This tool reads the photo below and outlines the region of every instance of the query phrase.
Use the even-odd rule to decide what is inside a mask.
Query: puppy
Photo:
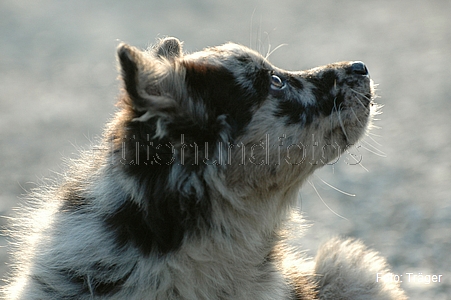
[[[80,159],[71,163],[59,183],[36,190],[29,198],[27,212],[17,221],[18,227],[12,231],[17,242],[14,250],[15,266],[3,292],[6,299],[241,299],[407,299],[395,282],[377,282],[377,274],[389,274],[385,260],[357,241],[334,239],[320,249],[313,267],[299,255],[300,250],[289,248],[285,237],[299,234],[287,227],[300,186],[315,170],[337,158],[364,134],[376,109],[373,88],[366,66],[361,62],[340,62],[300,72],[289,72],[273,66],[265,57],[245,47],[231,43],[184,56],[179,39],[165,38],[145,52],[125,44],[119,45],[117,53],[123,87],[119,102],[120,110],[106,127],[98,150],[82,152]]]

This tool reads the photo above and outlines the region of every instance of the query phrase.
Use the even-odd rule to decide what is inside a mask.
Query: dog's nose
[[[367,68],[363,62],[359,61],[356,61],[352,63],[350,68],[351,68],[352,73],[356,74],[357,75],[369,75],[368,69]]]

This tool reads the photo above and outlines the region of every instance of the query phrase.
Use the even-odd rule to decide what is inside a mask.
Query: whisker
[[[364,126],[360,120],[352,107],[351,106],[351,111],[354,115],[357,121],[361,126],[361,127],[365,127]],[[366,134],[368,137],[370,139],[375,143],[380,146],[383,146],[380,144],[373,138],[368,134]],[[382,152],[381,150],[380,152]]]
[[[317,175],[315,173],[315,177],[319,179],[321,181],[326,185],[335,190],[343,194],[351,197],[355,197],[357,195],[349,193],[339,189],[336,187],[328,183]]]
[[[298,200],[299,198],[298,202],[299,204],[297,205],[299,209],[299,211],[303,212],[302,211],[303,200],[302,196],[301,189],[299,189],[298,194]]]
[[[308,182],[312,187],[318,196],[319,198],[322,202],[332,213],[341,218],[349,221],[347,218],[341,215],[336,212],[330,207],[327,204],[323,199],[319,193],[315,186],[311,180],[308,180]]]
[[[382,136],[378,134],[372,133],[374,132],[368,132],[364,134],[369,137],[369,136],[373,136],[381,138]],[[383,146],[382,145],[375,141],[379,146]],[[372,127],[374,127],[373,125]]]
[[[369,108],[361,101],[362,100],[358,98],[360,97],[355,97],[356,100],[357,98],[358,103],[367,111],[371,110],[369,109],[371,108]],[[370,101],[372,100],[370,99],[364,95],[363,94],[359,94],[359,93],[352,89],[351,89],[352,91],[361,96],[365,98]]]
[[[380,157],[386,157],[386,154],[382,151],[378,149],[372,145],[367,142],[363,140],[361,141],[365,143],[370,147],[366,147],[362,145],[360,145],[362,148]],[[375,149],[373,150],[369,149],[371,148]]]
[[[268,45],[267,49],[266,54],[264,58],[265,58],[265,61],[268,57],[269,53],[271,50],[271,44],[270,40],[269,33],[265,31],[264,34],[265,32],[266,38],[265,36],[265,41],[264,41],[266,44],[266,40]]]
[[[359,160],[353,155],[350,153],[349,153],[351,158],[354,159],[355,163],[356,161],[356,165],[358,165],[362,167],[362,169],[366,171],[367,172],[369,172],[369,170],[365,167],[364,166],[361,162],[361,159]],[[360,145],[359,143],[359,147],[363,147]]]
[[[281,44],[279,45],[272,50],[273,51],[268,52],[265,58],[266,59],[268,59],[270,55],[272,55],[275,51],[284,46],[286,46],[289,44]],[[271,45],[269,43],[269,48],[267,49],[270,49]]]
[[[341,114],[341,108],[342,104],[340,104],[338,108],[338,120],[340,124],[340,126],[347,140],[349,139],[348,135],[345,128]]]
[[[377,146],[382,147],[382,144],[381,144],[375,140],[372,136],[379,137],[381,137],[381,135],[373,134],[369,132],[365,134],[369,139],[377,145]]]
[[[252,48],[254,47],[252,47],[253,35],[253,21],[256,10],[256,8],[254,8],[254,9],[251,16],[250,29],[250,38],[249,45],[250,43],[249,47]]]
[[[369,97],[362,93],[357,91],[356,90],[351,88],[350,90],[354,92],[354,93],[363,97],[368,100],[371,100],[371,97]]]
[[[339,115],[337,106],[336,102],[337,98],[334,98],[334,102],[333,102],[334,104],[332,109],[332,113],[337,112],[337,115]],[[330,118],[330,128],[332,129],[334,128],[333,123],[333,118]],[[335,83],[336,85],[336,80]]]
[[[252,47],[252,43],[254,38],[253,32],[254,22],[254,18],[256,10],[255,8],[251,16],[251,20],[250,31],[251,29],[250,40],[251,48],[258,52],[258,53],[262,54],[263,45],[263,41],[261,39],[261,32],[262,16],[260,16],[260,20],[259,25],[257,25],[255,40],[255,47]]]
[[[375,146],[371,144],[367,141],[361,140],[364,142],[372,148],[374,149],[385,156],[385,153],[381,150],[379,149]],[[366,134],[370,140],[376,144],[377,146],[381,147],[383,146],[379,143],[373,138],[368,134]]]

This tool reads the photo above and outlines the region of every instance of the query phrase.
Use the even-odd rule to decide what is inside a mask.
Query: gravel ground
[[[301,191],[300,209],[312,225],[304,240],[304,246],[313,256],[319,244],[334,235],[357,237],[387,257],[411,299],[451,299],[451,119],[449,115],[451,108],[451,1],[331,1],[252,1],[230,0],[221,2],[204,0],[176,1],[109,1],[3,0],[0,4],[0,166],[0,216],[9,216],[20,195],[34,186],[39,180],[62,170],[61,157],[75,157],[78,147],[88,147],[89,140],[101,133],[103,125],[113,112],[117,92],[115,48],[120,40],[144,48],[158,37],[172,35],[184,40],[187,52],[230,41],[241,43],[265,53],[279,45],[288,44],[271,54],[271,61],[281,68],[299,70],[341,60],[363,60],[369,68],[372,77],[379,85],[379,102],[385,106],[370,136],[350,152],[363,160],[359,165],[348,165],[349,157],[341,159],[334,165],[321,169]],[[0,236],[0,277],[7,269],[6,241]],[[420,273],[424,275],[442,275],[441,282],[426,284],[412,278]],[[6,223],[6,218],[0,218],[1,227]]]

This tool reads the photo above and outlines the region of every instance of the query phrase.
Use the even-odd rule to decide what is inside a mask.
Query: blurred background
[[[264,54],[282,44],[287,44],[271,54],[270,61],[277,66],[290,70],[301,70],[341,60],[361,60],[366,63],[375,82],[379,84],[377,102],[384,105],[373,130],[352,153],[360,155],[362,162],[351,166],[345,158],[317,172],[300,192],[300,210],[311,225],[302,243],[308,254],[313,256],[319,245],[332,236],[339,235],[359,238],[388,258],[395,274],[402,275],[402,285],[411,299],[451,299],[451,0],[415,1],[332,1],[283,0],[279,1],[245,1],[239,0],[217,1],[198,0],[180,1],[112,1],[2,0],[0,7],[0,226],[4,226],[21,196],[43,178],[52,177],[64,170],[61,157],[76,157],[79,146],[89,148],[90,140],[101,134],[104,124],[114,112],[118,91],[115,50],[120,40],[144,49],[159,37],[175,36],[184,41],[184,50],[190,52],[231,41],[249,46]],[[407,273],[427,275],[442,275],[440,283],[408,282]],[[6,273],[8,260],[5,237],[0,235],[0,277]]]

